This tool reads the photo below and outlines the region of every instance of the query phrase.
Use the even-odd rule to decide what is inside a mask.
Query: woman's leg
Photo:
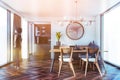
[[[20,67],[20,49],[19,48],[15,48],[14,54],[13,56],[14,66],[17,67],[15,68]]]
[[[17,52],[18,52],[16,57],[17,57],[16,61],[17,67],[20,67],[20,58],[21,60],[20,56],[21,57],[20,53],[20,49],[18,47]]]

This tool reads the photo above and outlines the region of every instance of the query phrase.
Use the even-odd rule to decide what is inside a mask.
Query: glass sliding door
[[[120,67],[120,28],[119,30],[120,24],[120,5],[114,8],[108,12],[104,14],[103,19],[104,17],[104,23],[103,21],[104,25],[104,51],[108,51],[109,52],[105,52],[104,55],[104,60],[115,65]]]
[[[7,62],[7,10],[3,9],[5,8],[0,7],[0,66],[6,64]]]
[[[21,20],[22,34],[22,57],[23,59],[27,59],[28,57],[28,25],[27,21],[23,18]]]
[[[13,54],[14,52],[13,49],[14,51],[13,46],[13,20],[14,16],[12,12],[11,15],[11,61],[13,61]]]

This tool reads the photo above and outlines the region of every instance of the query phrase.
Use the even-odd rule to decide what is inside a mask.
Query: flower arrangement
[[[56,32],[56,37],[58,41],[60,40],[61,36],[61,32]]]

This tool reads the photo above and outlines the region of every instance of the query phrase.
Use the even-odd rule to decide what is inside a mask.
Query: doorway
[[[49,49],[50,51],[51,44],[50,39],[51,41],[51,24],[34,24],[34,42],[35,40],[34,45],[34,49],[35,51],[34,56],[37,56],[35,57],[41,60],[49,60],[50,58]]]

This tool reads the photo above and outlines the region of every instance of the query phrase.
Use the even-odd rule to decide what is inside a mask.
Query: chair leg
[[[86,64],[85,73],[85,77],[87,73],[88,63],[86,60]]]
[[[60,60],[59,65],[59,69],[58,76],[59,78],[60,74],[62,66],[62,62]]]
[[[84,61],[82,61],[81,70],[83,70],[84,65]]]
[[[95,70],[95,66],[93,62],[93,70]]]
[[[76,76],[73,66],[72,62],[69,62],[70,67],[73,73],[74,77]]]
[[[101,76],[102,76],[102,74],[99,66],[98,63],[95,63],[96,66]]]
[[[82,66],[82,60],[80,58],[79,67],[80,69]]]
[[[53,70],[55,60],[53,58],[52,60],[50,70],[51,73]]]

